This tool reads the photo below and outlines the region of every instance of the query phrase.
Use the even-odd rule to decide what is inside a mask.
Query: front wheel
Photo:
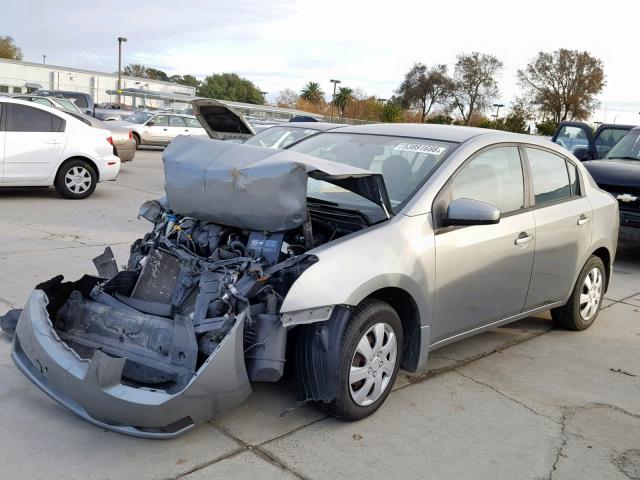
[[[601,308],[606,282],[606,270],[602,261],[598,256],[591,256],[586,263],[581,271],[571,296],[566,305],[551,310],[552,318],[562,327],[571,330],[579,331],[584,330],[593,324]]]
[[[63,164],[57,174],[55,181],[55,187],[58,193],[62,196],[69,199],[83,199],[91,195],[96,188],[97,180],[97,175],[93,167],[87,161],[80,159],[74,159]]]
[[[397,376],[402,356],[403,336],[402,324],[396,311],[389,304],[376,300],[368,300],[359,306],[352,315],[343,333],[339,355],[339,382],[336,398],[328,404],[329,411],[338,418],[349,421],[363,419],[375,412],[387,398]]]

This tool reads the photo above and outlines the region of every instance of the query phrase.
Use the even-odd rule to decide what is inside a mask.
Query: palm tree
[[[353,94],[353,89],[346,87],[341,87],[336,95],[335,94],[334,105],[341,111],[341,117],[345,118],[344,117],[345,110],[348,104],[352,100]]]
[[[315,104],[320,104],[324,102],[324,93],[317,82],[308,82],[302,89],[300,94],[300,98],[304,99],[310,103]]]

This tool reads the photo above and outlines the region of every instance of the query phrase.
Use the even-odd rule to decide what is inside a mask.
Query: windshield
[[[146,112],[138,112],[134,114],[126,117],[126,118],[122,119],[128,122],[138,124],[142,124],[154,116],[154,114]]]
[[[284,148],[298,140],[317,133],[319,131],[308,128],[296,128],[288,126],[280,126],[276,127],[273,127],[263,130],[247,140],[245,143],[251,145],[275,148]]]
[[[631,130],[610,150],[606,158],[611,159],[640,160],[640,130]]]
[[[308,138],[292,146],[291,150],[361,168],[382,174],[391,203],[395,213],[403,205],[455,148],[458,144],[445,141],[375,135],[338,133],[325,132]],[[322,181],[310,179],[308,186],[309,197],[354,207],[372,207],[373,203],[349,191]]]

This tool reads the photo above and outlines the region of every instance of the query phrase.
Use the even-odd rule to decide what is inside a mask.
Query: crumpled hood
[[[601,160],[586,161],[583,164],[599,186],[605,185],[640,188],[640,161],[626,160],[605,159]]]
[[[378,204],[391,216],[392,208],[384,184],[382,175],[355,167],[313,157],[287,150],[278,150],[220,141],[183,136],[179,136],[164,150],[165,189],[169,208],[180,215],[251,230],[278,231],[288,230],[302,225],[307,217],[306,199],[308,177],[332,183],[364,197]]]

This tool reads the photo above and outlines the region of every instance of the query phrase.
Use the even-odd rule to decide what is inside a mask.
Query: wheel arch
[[[71,161],[76,160],[81,160],[87,162],[93,169],[96,175],[96,183],[100,183],[100,172],[98,167],[95,162],[91,159],[87,157],[79,155],[75,155],[68,158],[61,162],[57,169],[55,174],[54,179],[58,179],[57,178],[64,165]]]

